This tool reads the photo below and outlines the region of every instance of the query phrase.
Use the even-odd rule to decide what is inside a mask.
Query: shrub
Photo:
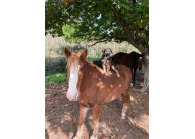
[[[67,73],[58,73],[56,74],[50,75],[45,77],[45,83],[48,84],[55,84],[65,82],[67,82]]]

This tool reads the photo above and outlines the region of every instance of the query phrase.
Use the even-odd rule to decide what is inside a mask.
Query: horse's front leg
[[[98,106],[93,107],[93,125],[94,127],[93,134],[90,139],[97,139],[98,135],[99,121],[100,109],[100,105],[96,105]]]
[[[136,83],[135,84],[136,72],[137,68],[134,68],[133,81],[134,86]]]
[[[80,106],[80,111],[78,124],[76,136],[72,139],[80,139],[82,135],[83,125],[84,127],[84,122],[87,112],[88,108],[81,105]]]

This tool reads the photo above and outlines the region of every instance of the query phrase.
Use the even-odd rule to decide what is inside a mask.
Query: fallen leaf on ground
[[[127,139],[127,135],[125,134],[124,134],[121,139]]]
[[[113,139],[116,138],[116,134],[113,134],[111,138]]]
[[[89,135],[85,133],[84,132],[83,137],[85,137],[85,139],[89,139]]]
[[[53,130],[56,132],[58,132],[58,127],[57,127]]]
[[[142,121],[138,121],[138,124],[141,125],[144,123]]]

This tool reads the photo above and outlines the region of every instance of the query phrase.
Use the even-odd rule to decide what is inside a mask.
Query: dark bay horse
[[[80,106],[80,111],[78,124],[76,136],[75,135],[74,139],[79,139],[82,135],[82,130],[84,123],[84,121],[88,108],[92,108],[93,112],[93,134],[90,139],[97,139],[99,122],[100,108],[102,104],[112,101],[116,99],[122,95],[122,100],[123,106],[121,116],[122,119],[124,119],[126,114],[125,114],[127,110],[130,106],[130,100],[128,92],[130,87],[131,79],[131,71],[126,66],[122,65],[116,65],[120,75],[120,77],[116,77],[116,73],[112,73],[110,76],[106,76],[103,70],[91,63],[86,61],[87,53],[87,49],[82,53],[78,52],[74,52],[70,53],[66,47],[64,51],[67,61],[67,67],[68,90],[66,94],[67,98],[71,101],[79,100]]]
[[[121,64],[126,66],[126,67],[130,68],[130,69],[132,73],[132,78],[133,76],[132,81],[133,85],[135,85],[135,82],[136,72],[139,67],[140,71],[142,68],[142,64],[144,53],[141,55],[135,52],[132,52],[128,54],[126,53],[120,52],[112,56],[112,58],[115,64]]]

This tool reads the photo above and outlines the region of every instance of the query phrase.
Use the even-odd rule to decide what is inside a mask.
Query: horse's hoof
[[[122,113],[121,114],[121,119],[125,119],[126,114]]]
[[[120,75],[117,75],[117,77],[120,77]]]
[[[97,139],[97,135],[95,138],[93,135],[89,138],[92,139]]]
[[[121,116],[121,120],[122,118],[124,121],[125,117],[126,116]]]

